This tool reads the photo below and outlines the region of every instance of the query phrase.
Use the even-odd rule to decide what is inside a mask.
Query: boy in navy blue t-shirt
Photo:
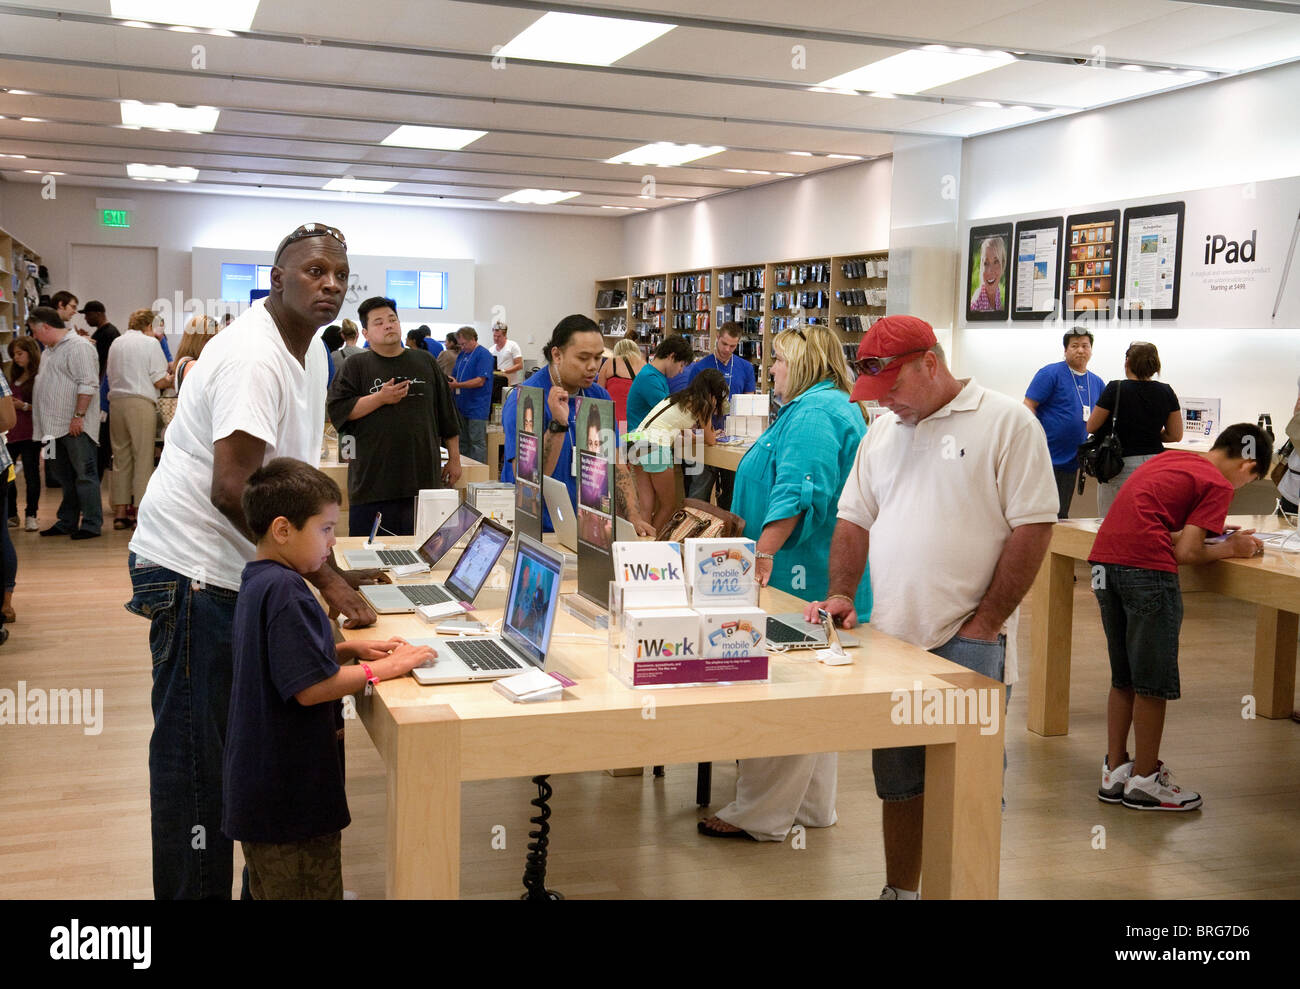
[[[325,564],[333,546],[341,496],[337,485],[323,473],[298,460],[277,457],[252,474],[242,496],[242,507],[257,545],[257,557],[245,567],[233,622],[233,680],[223,766],[223,833],[242,843],[253,899],[342,899],[340,831],[350,823],[345,793],[341,699],[377,681],[403,675],[435,654],[397,639],[334,643],[330,622],[302,578]],[[352,659],[358,664],[340,667],[339,663]]]

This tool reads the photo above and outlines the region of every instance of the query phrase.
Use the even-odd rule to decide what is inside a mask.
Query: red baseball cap
[[[857,352],[858,359],[896,357],[934,347],[937,342],[932,326],[920,318],[909,315],[890,315],[880,319],[871,326],[862,339]],[[888,394],[906,362],[894,361],[876,375],[858,374],[851,395],[851,401],[881,400]]]

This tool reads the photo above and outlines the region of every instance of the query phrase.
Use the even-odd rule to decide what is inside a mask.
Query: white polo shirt
[[[215,442],[241,431],[266,442],[263,463],[285,455],[315,466],[319,463],[324,429],[328,355],[315,339],[308,347],[304,367],[291,355],[261,299],[206,344],[202,356],[187,373],[174,418],[167,431],[162,458],[145,491],[130,549],[141,557],[192,578],[206,580],[219,587],[238,591],[244,564],[254,558],[255,548],[211,502]]]
[[[138,397],[154,400],[160,393],[153,383],[167,376],[167,361],[158,339],[137,330],[129,329],[112,342],[108,352],[106,371],[109,388],[108,396],[110,400],[126,397]]]
[[[1011,530],[1024,524],[1056,522],[1059,501],[1046,437],[1036,417],[1021,402],[979,386],[973,379],[964,379],[962,389],[952,401],[913,427],[891,413],[878,418],[867,432],[840,497],[838,516],[870,531],[868,563],[873,597],[871,627],[930,650],[948,641],[975,612],[991,582],[1000,555]],[[1013,683],[1019,678],[1016,655],[1017,607],[1002,630],[1008,636],[1004,682]]]

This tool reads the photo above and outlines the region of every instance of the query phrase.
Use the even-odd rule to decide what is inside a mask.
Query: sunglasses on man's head
[[[327,236],[334,238],[346,252],[347,246],[346,239],[339,229],[323,224],[309,223],[301,226],[284,238],[277,250],[274,260],[277,262],[285,249],[294,242],[312,237]]]
[[[924,348],[906,352],[902,354],[888,357],[869,357],[855,359],[849,363],[853,370],[859,375],[876,376],[886,369],[890,364],[904,357],[927,352],[928,348]]]

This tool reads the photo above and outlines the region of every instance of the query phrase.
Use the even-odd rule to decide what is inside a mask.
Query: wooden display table
[[[1180,567],[1179,578],[1182,591],[1210,591],[1258,605],[1255,646],[1253,691],[1258,715],[1268,718],[1290,717],[1293,706],[1300,599],[1300,555],[1267,549],[1263,558],[1222,560],[1206,565]],[[1098,519],[1059,521],[1054,527],[1049,549],[1032,588],[1032,663],[1029,673],[1029,729],[1040,735],[1068,734],[1071,647],[1075,561],[1088,559],[1100,523]],[[1228,516],[1229,524],[1264,532],[1287,528],[1277,516]]]
[[[632,691],[606,671],[606,646],[562,637],[557,633],[593,633],[559,607],[548,663],[578,682],[557,702],[512,704],[485,683],[425,687],[408,677],[383,682],[370,697],[356,696],[356,710],[387,766],[387,895],[391,898],[455,898],[460,892],[461,782],[637,766],[921,744],[927,746],[923,884],[927,898],[992,898],[997,896],[1000,852],[1003,729],[981,735],[979,725],[895,724],[895,691],[938,689],[994,689],[1002,711],[1003,686],[916,647],[862,627],[854,665],[832,668],[815,662],[773,656],[769,684]],[[374,628],[344,632],[347,638],[420,637],[433,631],[413,616],[382,616]],[[500,619],[504,605],[504,582],[495,573],[478,601],[480,620]],[[793,611],[803,604],[790,596],[768,588],[759,601],[768,612]],[[363,542],[355,537],[340,541],[350,547]],[[651,699],[655,717],[645,714]]]
[[[704,447],[704,463],[709,466],[729,470],[734,472],[743,456],[748,452],[752,443],[747,443],[743,445],[719,445]]]

